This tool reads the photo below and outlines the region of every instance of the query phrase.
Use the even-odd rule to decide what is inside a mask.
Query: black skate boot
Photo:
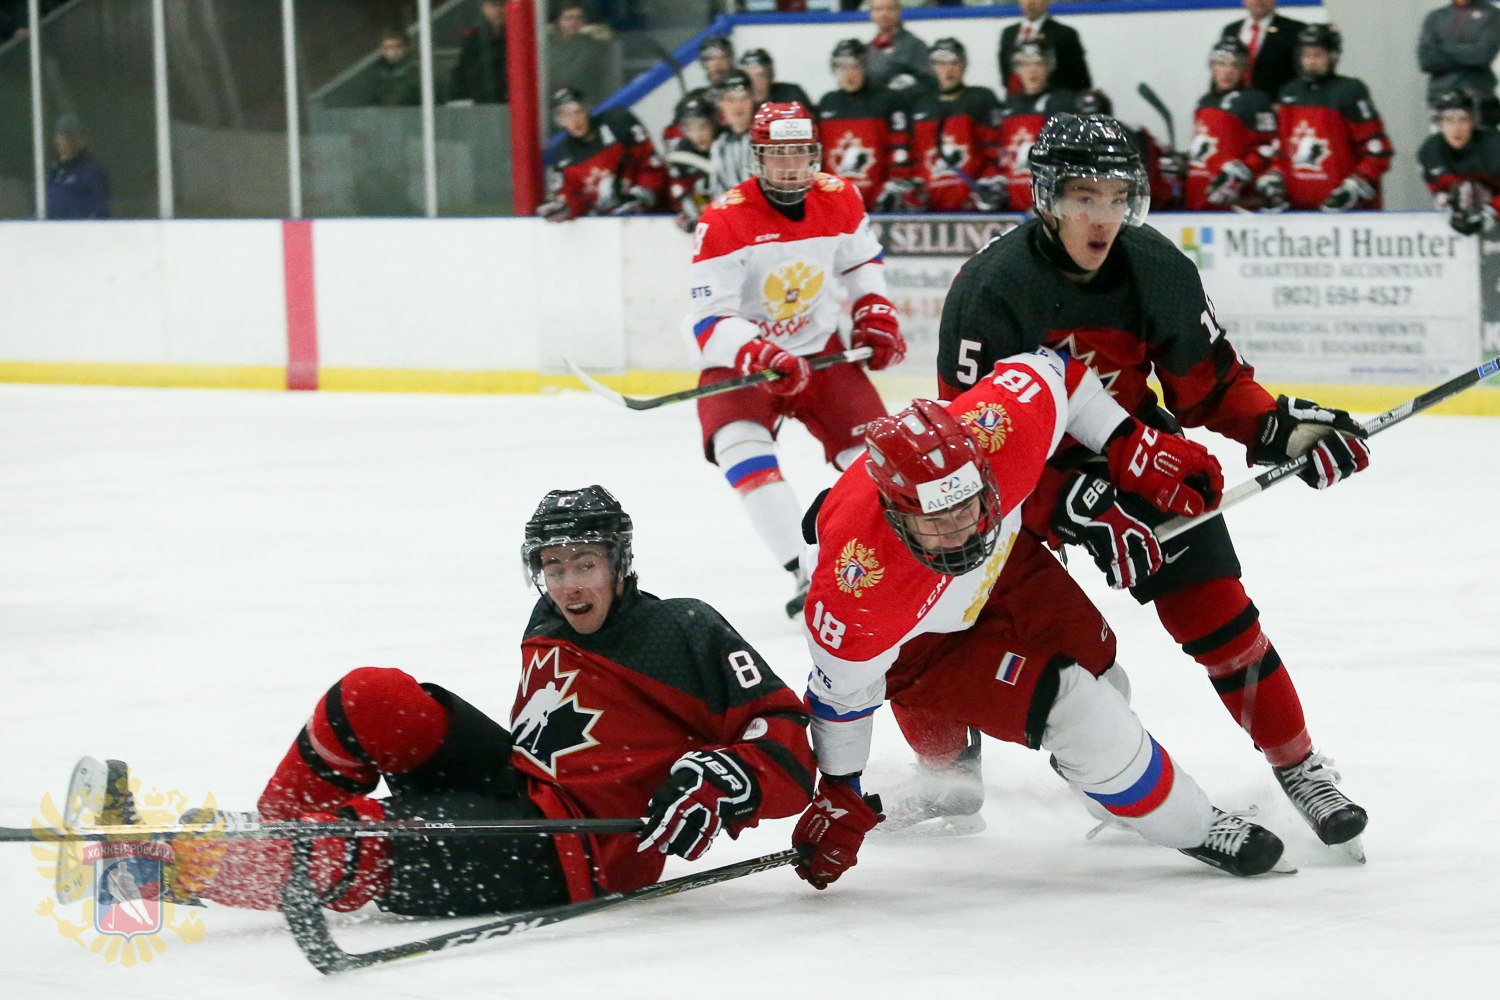
[[[794,561],[785,566],[795,579],[796,591],[791,599],[786,602],[785,609],[788,618],[795,619],[801,615],[805,604],[810,585],[810,581],[808,577],[801,569],[798,561]]]
[[[1313,750],[1300,764],[1274,770],[1277,780],[1292,803],[1324,844],[1339,847],[1363,864],[1366,859],[1359,838],[1366,826],[1368,817],[1365,810],[1351,801],[1336,785],[1342,776],[1333,768],[1334,761]]]
[[[892,790],[883,797],[894,804],[885,810],[886,820],[876,829],[883,832],[902,830],[933,819],[941,819],[943,823],[933,828],[934,832],[953,834],[977,833],[985,829],[985,822],[979,813],[984,801],[980,732],[970,727],[968,743],[951,764],[940,767],[929,767],[919,762],[915,767],[917,772],[909,782]]]
[[[1242,813],[1227,812],[1215,808],[1213,812],[1214,819],[1204,844],[1197,847],[1180,849],[1182,853],[1238,876],[1252,876],[1262,874],[1273,869],[1289,873],[1296,870],[1279,864],[1283,851],[1283,843],[1274,833],[1256,824],[1247,822]]]

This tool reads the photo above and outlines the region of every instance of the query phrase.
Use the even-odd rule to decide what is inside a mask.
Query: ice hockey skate
[[[1235,875],[1245,877],[1262,874],[1274,870],[1288,875],[1297,870],[1282,860],[1284,846],[1280,838],[1265,828],[1246,820],[1244,816],[1255,814],[1253,809],[1241,812],[1228,812],[1215,808],[1213,813],[1214,819],[1205,842],[1198,847],[1181,849],[1182,853]]]
[[[1335,761],[1313,750],[1301,763],[1288,767],[1274,769],[1277,780],[1292,803],[1324,844],[1337,847],[1360,863],[1366,862],[1361,835],[1367,824],[1367,812],[1351,801],[1336,785],[1342,776],[1333,767]]]
[[[795,594],[785,603],[785,610],[788,618],[795,619],[801,615],[804,607],[810,584],[808,574],[801,569],[800,565],[789,565],[788,568],[795,578]]]
[[[984,801],[979,732],[970,729],[969,743],[951,764],[941,767],[932,767],[919,762],[914,766],[915,773],[883,794],[882,799],[891,804],[885,811],[886,818],[876,829],[881,832],[895,832],[920,826],[921,832],[942,835],[965,835],[981,832],[987,825],[979,813]]]

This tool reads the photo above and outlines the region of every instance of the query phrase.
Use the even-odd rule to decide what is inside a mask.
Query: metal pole
[[[431,0],[418,0],[419,57],[421,74],[422,150],[425,215],[429,218],[436,218],[438,209],[435,148],[435,90],[433,78],[431,26]]]
[[[28,0],[28,21],[30,28],[28,41],[32,113],[34,190],[36,219],[41,220],[46,219],[46,167],[45,146],[46,136],[43,117],[42,80],[40,57],[40,0]]]
[[[152,17],[153,66],[158,189],[158,214],[161,219],[174,218],[174,187],[171,148],[165,16],[165,0],[153,0]]]
[[[290,218],[303,218],[300,133],[295,15],[295,0],[282,0],[283,44],[285,95],[287,114],[287,145],[290,204]]]

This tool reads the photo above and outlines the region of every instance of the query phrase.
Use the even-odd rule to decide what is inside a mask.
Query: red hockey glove
[[[857,863],[857,854],[866,834],[884,819],[878,795],[861,795],[852,783],[824,776],[811,804],[799,819],[793,831],[792,844],[801,859],[795,867],[796,874],[819,890],[824,889]]]
[[[1121,589],[1132,587],[1160,569],[1163,561],[1161,548],[1150,527],[1120,506],[1115,488],[1103,478],[1086,474],[1074,478],[1060,496],[1052,514],[1051,529],[1065,542],[1083,546],[1090,554],[1112,588]]]
[[[791,396],[805,389],[811,377],[811,368],[805,359],[791,354],[767,340],[756,338],[743,345],[736,354],[735,367],[741,375],[748,375],[767,370],[775,372],[782,377],[758,383],[760,387],[775,394]]]
[[[695,750],[684,754],[674,763],[668,778],[653,794],[647,824],[637,851],[657,850],[694,861],[705,853],[726,823],[749,818],[755,814],[760,802],[759,786],[753,773],[736,754],[728,750]]]
[[[900,331],[896,310],[890,301],[874,292],[861,297],[854,305],[851,343],[854,348],[869,347],[874,351],[866,366],[871,370],[878,371],[900,363],[905,357],[906,343]]]
[[[1280,396],[1275,410],[1267,413],[1261,418],[1256,442],[1250,449],[1248,458],[1254,464],[1280,464],[1306,454],[1310,462],[1297,473],[1300,479],[1317,489],[1324,489],[1368,467],[1370,459],[1366,430],[1346,411],[1322,407],[1309,400]]]
[[[1165,512],[1191,517],[1216,508],[1223,491],[1223,476],[1218,462],[1202,445],[1179,436],[1158,431],[1132,419],[1129,430],[1115,437],[1106,447],[1111,481],[1121,489],[1142,496],[1156,508]]]

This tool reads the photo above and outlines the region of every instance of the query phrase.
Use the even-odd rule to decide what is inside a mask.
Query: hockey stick
[[[1165,104],[1151,86],[1144,82],[1140,82],[1137,88],[1138,93],[1163,119],[1167,135],[1169,146],[1174,153],[1177,149],[1173,117]]]
[[[523,932],[621,904],[670,895],[790,864],[797,860],[797,852],[788,850],[661,882],[632,891],[611,893],[581,902],[528,910],[464,929],[439,934],[405,943],[357,953],[346,952],[333,939],[315,889],[307,876],[312,852],[309,839],[300,839],[294,844],[292,875],[282,895],[282,909],[297,944],[311,964],[324,975],[353,970]]]
[[[228,817],[222,824],[132,825],[83,827],[75,830],[59,830],[48,827],[0,827],[0,842],[44,843],[117,840],[166,841],[182,835],[238,840],[257,840],[341,837],[504,836],[571,834],[634,834],[646,829],[643,818],[615,818],[547,820],[362,821],[310,822],[237,822]]]
[[[599,382],[565,356],[562,360],[574,376],[594,393],[616,404],[635,410],[650,410],[674,402],[697,399],[732,391],[781,378],[779,373],[769,370],[764,370],[714,383],[656,397],[628,397]],[[839,364],[862,361],[872,357],[873,351],[866,346],[837,353],[808,358],[809,366],[815,371]]]
[[[1363,423],[1368,435],[1372,436],[1440,402],[1476,385],[1484,379],[1500,372],[1500,357],[1495,357]],[[1158,540],[1164,542],[1208,520],[1218,516],[1227,508],[1243,501],[1294,475],[1308,463],[1309,457],[1305,455],[1266,470],[1226,492],[1216,509],[1193,518],[1176,517],[1158,526],[1154,532]]]

